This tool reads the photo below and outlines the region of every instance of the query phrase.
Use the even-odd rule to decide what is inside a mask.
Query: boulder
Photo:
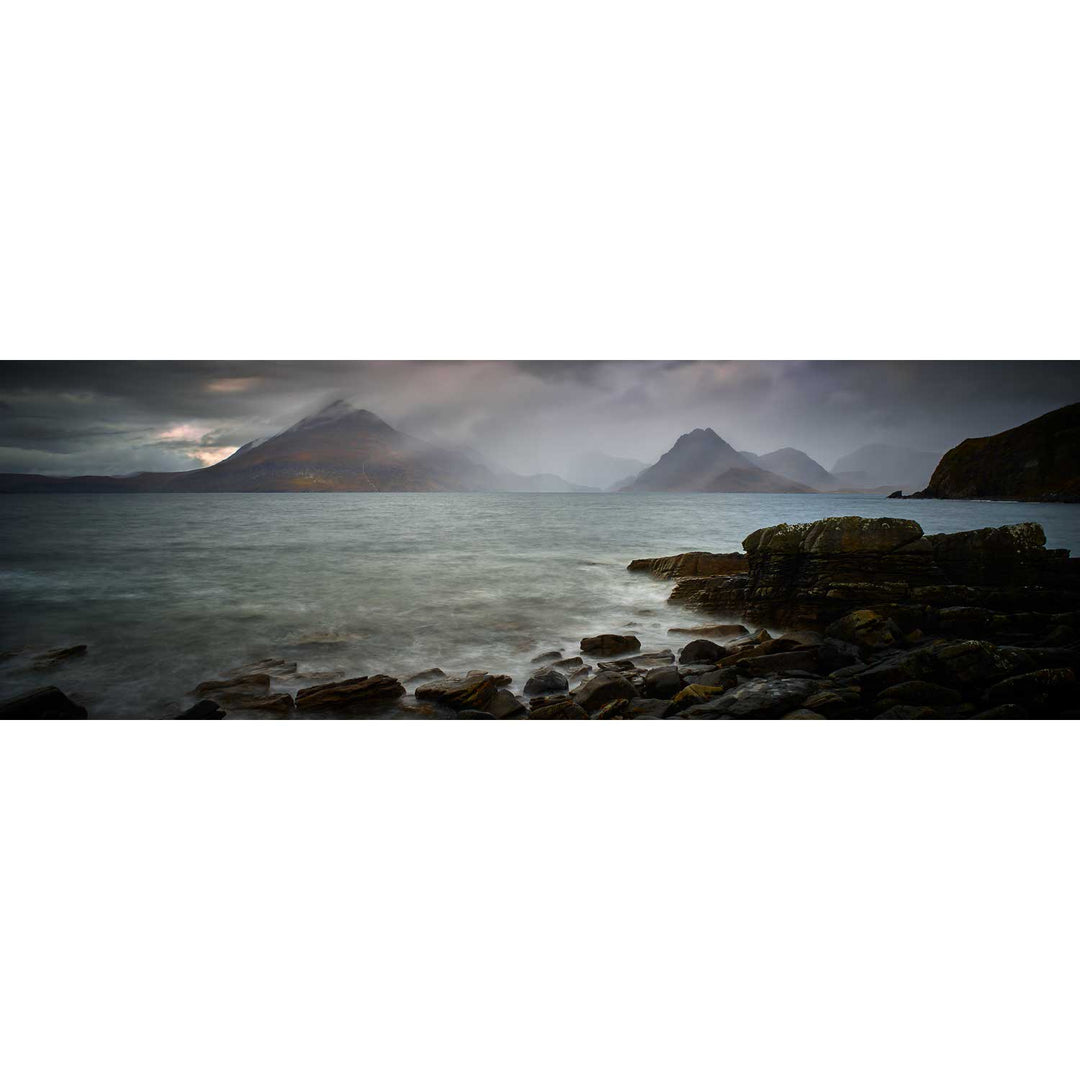
[[[671,699],[683,688],[683,681],[676,666],[665,666],[650,669],[645,675],[644,684],[644,692],[647,697],[655,699]]]
[[[927,706],[911,705],[902,705],[898,704],[876,714],[875,719],[932,719],[939,718],[939,714],[933,709]]]
[[[567,692],[569,688],[568,677],[562,672],[549,667],[536,670],[524,685],[523,693],[528,697]]]
[[[711,701],[715,698],[722,696],[727,692],[727,688],[723,686],[706,685],[697,683],[693,683],[680,690],[672,700],[673,711],[680,712],[692,706]]]
[[[464,709],[457,713],[457,718],[468,719],[497,719],[492,713],[480,710],[470,709]]]
[[[786,714],[781,718],[785,720],[808,719],[812,720],[825,719],[827,718],[819,713],[807,708],[800,708]]]
[[[628,700],[638,696],[632,684],[617,672],[602,672],[574,690],[573,699],[576,704],[591,714],[597,711],[608,702],[620,699]]]
[[[86,719],[88,715],[87,710],[74,702],[55,686],[45,686],[8,700],[0,704],[0,719],[6,720],[51,719]]]
[[[302,689],[297,692],[295,706],[298,711],[360,716],[366,715],[387,705],[405,694],[404,686],[396,679],[383,674],[351,679]]]
[[[863,651],[871,651],[885,648],[895,643],[901,637],[901,632],[896,623],[873,610],[862,609],[851,612],[830,625],[825,632],[829,637],[854,644]]]
[[[618,660],[608,661],[601,661],[596,664],[599,671],[614,671],[631,672],[636,670],[635,660],[627,658]]]
[[[780,650],[767,654],[739,659],[734,666],[739,673],[754,677],[788,671],[817,672],[819,664],[819,650],[815,648],[808,649]]]
[[[414,692],[417,699],[431,701],[459,711],[463,709],[477,709],[486,712],[499,686],[499,678],[490,674],[479,672],[460,677],[450,677],[418,686]]]
[[[834,683],[830,680],[803,702],[803,708],[813,711],[827,718],[853,718],[861,713],[861,693],[857,687]]]
[[[631,718],[663,718],[670,704],[667,700],[645,697],[631,699],[626,710],[626,717]]]
[[[527,711],[526,706],[510,691],[504,687],[499,687],[486,708],[497,719],[510,718],[524,715]]]
[[[177,715],[174,719],[222,719],[226,714],[225,710],[221,709],[217,702],[210,700],[201,700],[186,710]]]
[[[693,675],[688,682],[698,686],[717,687],[728,689],[738,684],[738,674],[734,667],[727,668],[713,668],[712,670]]]
[[[679,654],[679,664],[688,664],[718,661],[726,655],[728,650],[724,647],[706,639],[696,639],[683,646]]]
[[[575,656],[552,663],[550,666],[566,671],[576,671],[585,666],[584,662],[580,656]]]
[[[580,649],[583,654],[601,656],[612,656],[639,650],[641,646],[639,639],[634,635],[602,634],[581,639]]]

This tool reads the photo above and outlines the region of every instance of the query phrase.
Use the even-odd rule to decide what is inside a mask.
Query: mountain
[[[500,489],[500,480],[490,469],[458,452],[436,447],[393,428],[371,412],[337,401],[273,437],[245,444],[230,457],[210,467],[179,473],[140,474],[130,477],[86,477],[60,478],[9,474],[0,476],[0,491],[165,491],[169,492],[322,491],[480,491]]]
[[[805,484],[818,490],[828,490],[838,486],[836,479],[816,461],[802,451],[788,446],[764,455],[758,455],[743,451],[742,456],[753,465],[799,483]]]
[[[935,452],[878,444],[872,444],[863,447],[839,459],[831,470],[837,486],[847,488],[871,488],[887,486],[891,489],[917,489],[925,486],[940,456]]]
[[[572,492],[598,492],[598,488],[574,484],[557,475],[547,473],[527,475],[522,475],[510,472],[499,472],[497,476],[498,490],[509,492],[530,492],[549,493]]]
[[[1080,501],[1080,406],[1079,402],[1043,415],[1027,423],[992,436],[966,439],[943,456],[926,488],[913,497],[968,499],[1012,499],[1030,501]]]
[[[579,454],[572,458],[564,471],[566,477],[570,482],[592,488],[611,489],[629,484],[637,474],[647,467],[646,463],[635,459],[616,457],[601,451],[592,451]]]
[[[658,491],[804,493],[814,491],[808,486],[788,479],[750,463],[710,428],[695,430],[679,437],[673,446],[653,465],[644,470],[622,490],[630,492]]]

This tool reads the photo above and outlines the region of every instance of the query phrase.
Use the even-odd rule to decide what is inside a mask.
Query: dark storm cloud
[[[110,362],[0,362],[0,471],[38,471],[59,474],[193,468],[254,438],[270,435],[339,396],[370,409],[412,434],[445,445],[467,445],[519,472],[561,471],[572,456],[589,449],[652,461],[690,428],[710,426],[738,448],[763,453],[788,444],[805,450],[829,468],[839,456],[869,442],[883,442],[941,451],[964,438],[1002,430],[1080,398],[1080,364],[1031,362],[658,362]]]

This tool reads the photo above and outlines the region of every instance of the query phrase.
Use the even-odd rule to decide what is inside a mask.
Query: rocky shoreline
[[[680,718],[928,719],[935,718],[1080,718],[1077,672],[1080,655],[1080,560],[1061,550],[1047,550],[1042,527],[1033,523],[927,536],[914,520],[843,517],[756,530],[743,541],[744,553],[691,552],[631,562],[627,570],[674,582],[670,601],[709,616],[711,622],[669,628],[669,634],[692,638],[678,649],[643,650],[633,634],[603,632],[581,639],[574,649],[553,649],[533,657],[534,668],[517,693],[510,676],[481,670],[452,675],[436,667],[406,675],[299,672],[297,662],[273,657],[217,674],[191,689],[187,708],[178,705],[169,718],[353,717],[537,719]],[[85,718],[86,709],[54,686],[44,686],[0,705],[0,718]],[[79,645],[31,659],[36,669],[50,669],[87,651]],[[289,682],[314,680],[324,674],[326,680],[290,693]]]

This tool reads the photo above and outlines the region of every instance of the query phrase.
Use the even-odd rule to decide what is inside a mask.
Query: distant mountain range
[[[911,489],[931,498],[1080,498],[1080,402],[996,436],[965,441],[938,462],[936,453],[875,444],[840,458],[831,473],[802,451],[788,446],[764,455],[737,451],[709,427],[684,434],[652,465],[599,452],[580,455],[569,464],[570,480],[550,473],[523,476],[504,469],[467,447],[437,446],[394,428],[371,412],[338,401],[271,437],[250,442],[216,465],[183,472],[106,476],[53,477],[31,474],[0,474],[1,492],[104,492],[479,491],[578,492],[604,489],[631,492],[745,492],[805,494],[841,490],[884,491]]]
[[[831,471],[838,487],[868,489],[886,487],[897,489],[913,489],[925,486],[940,458],[939,453],[881,444],[870,444],[840,458]]]
[[[683,434],[656,463],[642,471],[633,481],[620,490],[630,492],[681,491],[686,492],[744,492],[811,493],[813,488],[757,466],[733,448],[709,427]]]

